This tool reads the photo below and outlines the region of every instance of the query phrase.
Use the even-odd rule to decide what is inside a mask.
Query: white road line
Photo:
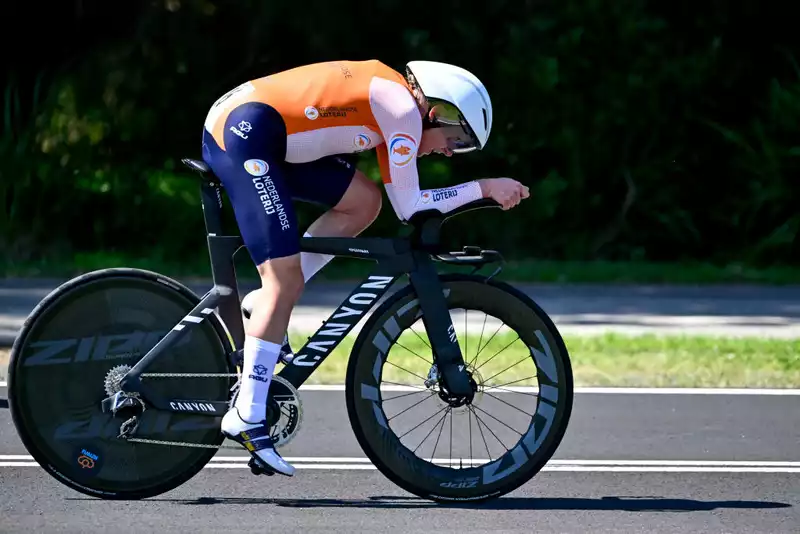
[[[576,387],[573,391],[577,394],[651,394],[696,395],[764,395],[787,396],[800,396],[800,389],[766,388],[648,388],[626,387]],[[341,384],[328,385],[311,384],[301,386],[299,391],[345,391],[345,386]],[[381,385],[381,391],[394,392],[408,392],[425,389],[421,386]],[[496,390],[497,393],[517,392],[524,393],[534,393],[538,391],[538,387],[532,386],[504,386],[502,390]]]
[[[595,460],[573,459],[553,459],[541,470],[553,472],[620,472],[643,473],[647,472],[662,473],[672,472],[695,473],[800,473],[800,461],[737,461],[715,460]],[[377,469],[368,458],[358,457],[286,457],[285,459],[299,469],[332,470],[372,470]],[[205,468],[216,469],[246,469],[249,456],[215,456]],[[0,455],[0,467],[36,467],[39,465],[28,455]],[[443,465],[458,465],[463,461],[446,458],[436,458],[435,463]],[[474,458],[471,462],[475,465],[485,465],[490,460],[483,458]],[[469,465],[470,461],[462,462]]]
[[[580,394],[609,395],[765,395],[788,396],[800,396],[800,389],[785,388],[643,388],[621,387],[575,387],[575,393]],[[300,391],[344,391],[344,384],[305,384],[300,387]],[[508,393],[512,392],[525,393],[535,393],[540,389],[535,386],[504,386],[502,390],[494,390],[498,393]],[[381,386],[381,391],[393,391],[397,392],[423,390],[422,386]],[[8,387],[7,382],[0,382],[0,388]]]
[[[573,391],[577,394],[660,394],[683,395],[760,395],[783,396],[800,396],[800,389],[784,388],[663,388],[631,387],[576,387]],[[344,384],[321,385],[316,383],[300,386],[300,391],[333,391],[342,392],[346,389]],[[498,393],[518,392],[523,393],[535,393],[539,389],[534,386],[504,386],[502,390],[494,390]],[[381,391],[394,392],[409,392],[423,389],[422,386],[409,386],[387,385],[381,387]],[[7,382],[0,382],[0,388],[7,388]]]
[[[797,464],[797,466],[764,466],[750,465],[740,466],[728,465],[724,466],[712,465],[612,465],[605,464],[587,465],[581,465],[577,462],[565,463],[559,463],[552,461],[540,471],[545,472],[595,472],[600,473],[609,472],[646,473],[800,473],[800,462],[784,462],[784,464]],[[292,462],[297,469],[308,470],[377,470],[375,466],[369,463],[308,463]],[[226,462],[212,462],[205,466],[206,469],[248,469],[246,461]],[[0,461],[0,467],[38,467],[37,462],[27,461],[16,461],[10,462]]]

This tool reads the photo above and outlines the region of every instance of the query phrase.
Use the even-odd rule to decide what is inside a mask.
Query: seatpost
[[[213,181],[209,181],[204,177],[201,187],[201,199],[205,226],[207,235],[214,236],[222,234],[222,221],[221,217],[223,204],[220,185]]]

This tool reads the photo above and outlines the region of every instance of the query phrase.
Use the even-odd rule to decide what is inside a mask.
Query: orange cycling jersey
[[[448,188],[420,190],[416,160],[422,133],[422,113],[404,76],[377,60],[363,61],[334,61],[302,66],[243,83],[217,100],[208,113],[204,126],[221,149],[225,150],[223,135],[228,114],[238,106],[252,101],[267,104],[277,110],[286,124],[287,142],[285,160],[290,163],[311,162],[327,156],[359,152],[374,148],[388,197],[399,218],[406,220],[418,210],[434,208],[444,212],[482,197],[480,187],[475,181]],[[248,135],[230,124],[228,128],[240,137]]]

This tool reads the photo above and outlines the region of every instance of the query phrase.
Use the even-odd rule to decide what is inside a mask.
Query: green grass
[[[630,336],[607,334],[599,336],[565,336],[565,342],[570,354],[576,386],[655,387],[760,387],[793,388],[800,387],[800,339],[789,340],[749,338],[725,338],[690,336],[663,336],[650,335]],[[497,335],[487,346],[485,335],[481,342],[482,350],[476,362],[483,379],[493,384],[534,385],[534,379],[521,380],[534,376],[532,363],[525,358],[529,352],[514,334]],[[430,360],[430,352],[424,341],[409,333],[404,333],[399,340],[403,347],[395,346],[389,353],[388,361],[404,370],[387,363],[384,367],[384,375],[394,383],[419,383],[419,379],[408,372],[425,377],[430,366],[422,358]],[[308,383],[343,383],[353,339],[346,339],[322,364]],[[460,345],[470,361],[474,358],[478,344],[476,335]],[[298,350],[307,337],[295,334],[291,336],[293,349]]]
[[[625,284],[638,283],[707,284],[748,283],[773,285],[800,284],[800,268],[793,266],[750,267],[738,264],[718,265],[707,263],[670,263],[591,261],[551,261],[528,259],[508,262],[503,268],[502,277],[506,281],[552,283],[602,283]],[[16,262],[0,257],[0,275],[7,277],[69,277],[89,271],[109,267],[123,266],[144,268],[178,278],[210,277],[209,260],[204,250],[191,257],[183,258],[179,261],[165,259],[164,254],[155,249],[145,257],[125,253],[105,252],[80,253],[68,258],[49,258],[45,260]],[[318,274],[316,279],[332,281],[361,279],[366,276],[374,266],[374,262],[345,258],[336,258]],[[235,258],[240,280],[255,279],[255,272],[245,251],[240,251]],[[464,268],[440,264],[441,272],[464,271]]]
[[[775,339],[645,335],[633,336],[607,334],[599,336],[566,336],[565,341],[571,357],[576,386],[647,387],[739,387],[800,388],[800,339],[788,340]],[[487,344],[488,334],[481,341],[482,349],[476,361],[480,374],[487,382],[496,386],[512,382],[516,385],[534,385],[532,364],[526,357],[528,352],[515,335],[499,334]],[[422,358],[430,360],[430,353],[424,341],[407,331],[391,351],[384,367],[384,380],[400,383],[417,383],[421,380],[408,372],[425,377],[430,367]],[[310,384],[344,383],[348,358],[355,336],[350,336],[327,358],[309,380]],[[474,360],[479,339],[472,337],[461,343],[468,360]],[[0,350],[0,380],[5,380],[8,350]],[[290,337],[295,350],[300,349],[307,338],[293,333]],[[496,353],[496,358],[486,363]]]

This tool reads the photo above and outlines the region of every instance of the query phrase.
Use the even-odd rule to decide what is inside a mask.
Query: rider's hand
[[[483,179],[479,181],[484,198],[491,198],[500,204],[503,210],[507,210],[517,205],[523,199],[529,197],[529,188],[525,186],[517,181],[510,178],[492,178],[490,179]]]

